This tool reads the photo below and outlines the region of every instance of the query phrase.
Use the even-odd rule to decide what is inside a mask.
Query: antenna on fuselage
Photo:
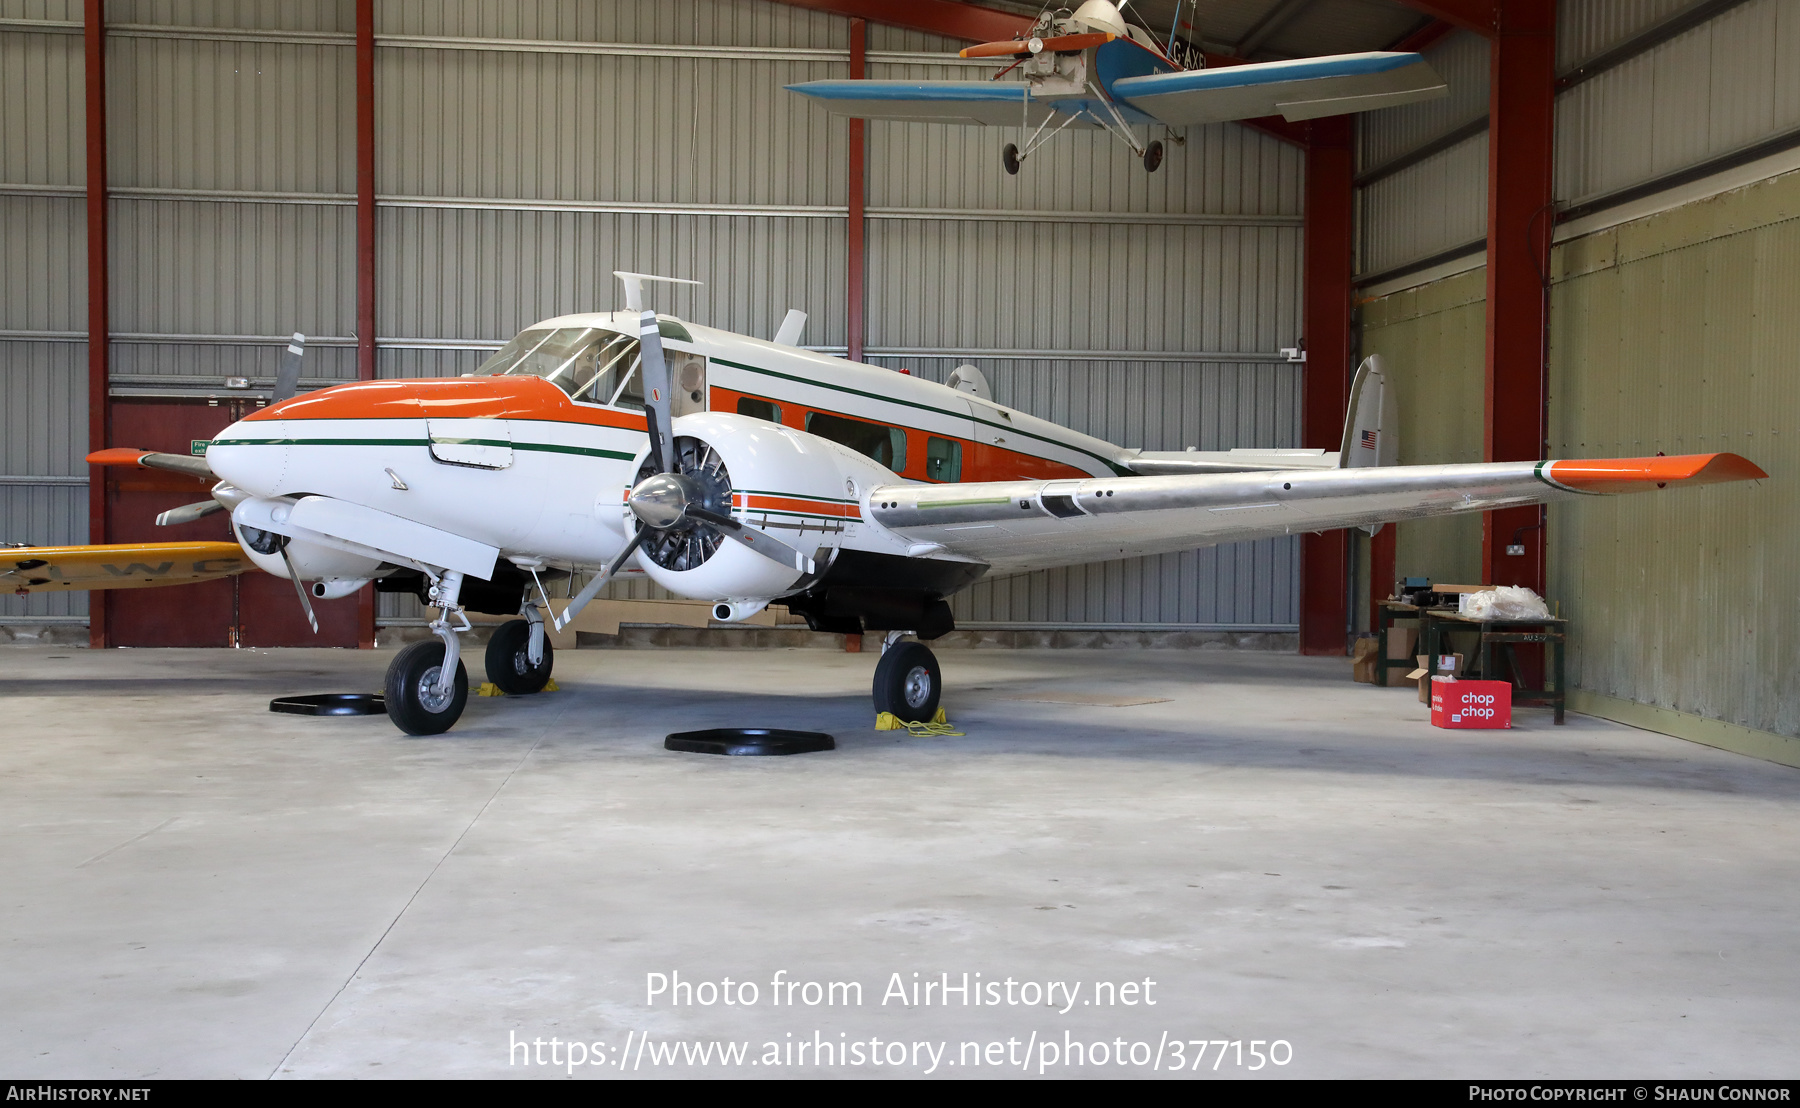
[[[643,296],[643,282],[647,281],[698,286],[703,286],[702,282],[691,280],[650,274],[622,271],[614,271],[614,276],[620,279],[624,287],[627,309],[636,312],[644,311]]]

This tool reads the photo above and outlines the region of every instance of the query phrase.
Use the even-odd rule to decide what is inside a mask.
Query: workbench
[[[1565,671],[1566,649],[1566,620],[1554,617],[1514,620],[1482,620],[1460,615],[1453,609],[1415,609],[1420,625],[1420,653],[1432,659],[1444,653],[1456,653],[1442,648],[1451,635],[1468,632],[1478,636],[1477,650],[1473,656],[1480,677],[1496,681],[1494,647],[1501,646],[1507,655],[1515,706],[1548,706],[1554,709],[1554,724],[1564,724],[1566,692]],[[1544,645],[1545,652],[1545,682],[1542,688],[1527,688],[1522,685],[1514,645],[1523,643]]]

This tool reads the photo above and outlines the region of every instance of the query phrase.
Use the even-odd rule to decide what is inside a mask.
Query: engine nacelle
[[[278,523],[284,520],[293,503],[282,498],[248,498],[239,503],[232,513],[233,534],[257,567],[277,577],[290,578],[287,562],[291,560],[295,576],[302,581],[316,581],[325,586],[326,591],[311,590],[319,599],[333,599],[353,592],[379,573],[382,563],[378,560],[329,548],[303,539],[293,539],[255,526],[253,521],[260,520]]]
[[[860,497],[865,489],[902,480],[890,470],[836,443],[760,419],[723,412],[703,412],[673,420],[676,452],[682,466],[709,488],[709,509],[757,527],[822,564],[861,523]],[[725,537],[715,526],[703,525],[646,542],[635,557],[645,573],[665,589],[685,597],[714,600],[725,598],[747,618],[753,602],[785,595],[803,584],[806,574]],[[635,472],[645,475],[647,450],[637,457]],[[627,535],[637,523],[622,504]]]

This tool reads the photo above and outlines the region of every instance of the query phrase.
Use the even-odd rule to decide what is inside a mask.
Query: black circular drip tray
[[[718,728],[670,734],[665,739],[665,748],[674,751],[720,755],[753,756],[787,755],[835,749],[835,739],[826,733],[766,728]]]
[[[382,693],[328,693],[278,697],[270,702],[270,710],[278,713],[337,716],[386,714],[385,699]]]

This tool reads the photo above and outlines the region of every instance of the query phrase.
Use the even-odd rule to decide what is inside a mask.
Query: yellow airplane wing
[[[255,567],[234,542],[162,542],[53,547],[0,547],[0,588],[23,594],[34,592],[153,587],[211,580],[239,574]]]

